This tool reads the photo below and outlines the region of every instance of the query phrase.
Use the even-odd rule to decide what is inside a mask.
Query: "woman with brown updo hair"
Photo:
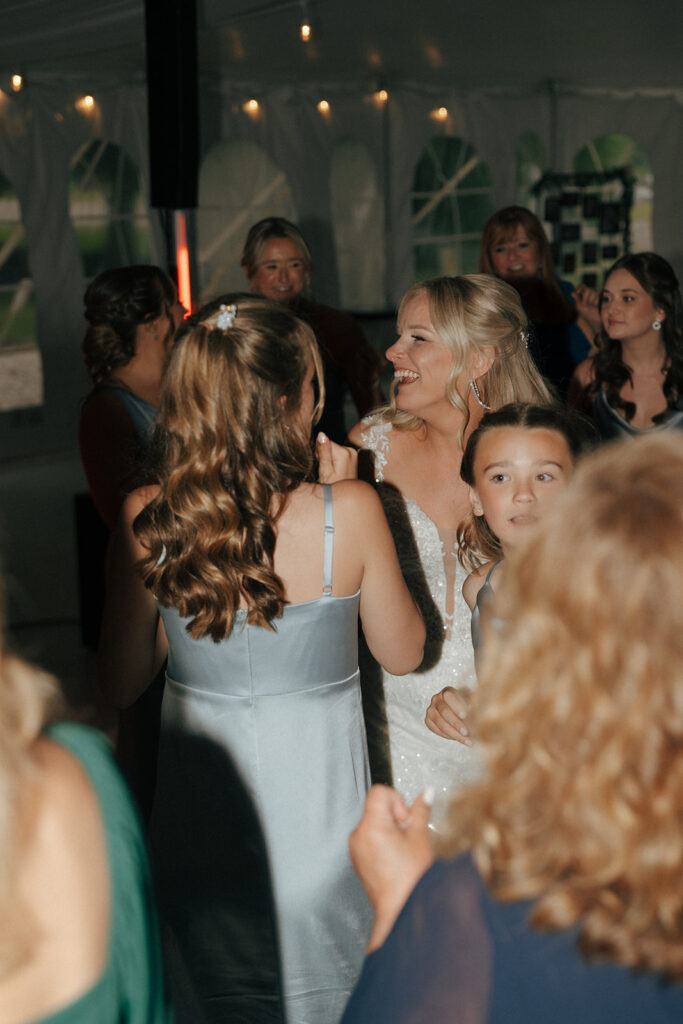
[[[106,270],[91,282],[85,293],[85,317],[89,324],[83,342],[84,359],[94,387],[83,406],[79,426],[79,441],[82,460],[94,504],[103,522],[109,529],[113,527],[122,501],[130,487],[132,476],[150,442],[160,398],[163,374],[171,339],[184,314],[174,284],[166,273],[157,266],[139,265]]]
[[[254,937],[254,917],[246,900],[256,883],[248,867],[257,841],[244,824],[250,817],[238,792],[246,789],[260,822],[271,872],[288,1024],[336,1024],[360,966],[367,937],[367,907],[348,860],[347,839],[360,814],[369,776],[360,696],[357,643],[359,612],[370,648],[380,662],[399,674],[413,670],[423,656],[424,626],[402,578],[389,529],[374,489],[355,479],[324,486],[312,481],[311,429],[323,397],[315,402],[313,381],[321,378],[320,359],[312,330],[282,306],[259,297],[237,297],[228,305],[213,306],[177,341],[170,359],[158,420],[159,486],[139,490],[127,498],[113,548],[100,663],[102,681],[114,703],[124,708],[146,688],[164,654],[168,652],[156,794],[151,825],[163,918],[198,1000],[211,1020],[264,1019],[258,1008],[276,999],[277,989],[263,985],[263,938]],[[335,458],[352,461],[356,454],[325,439]],[[267,914],[260,935],[272,931]]]

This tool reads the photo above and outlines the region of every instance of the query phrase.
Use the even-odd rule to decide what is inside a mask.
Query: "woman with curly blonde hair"
[[[457,780],[466,784],[479,772],[477,755],[464,745],[455,750],[451,742],[429,731],[423,718],[433,695],[447,685],[469,690],[476,686],[470,631],[470,613],[460,594],[466,573],[458,563],[456,529],[470,507],[468,489],[459,476],[465,443],[485,412],[514,401],[551,403],[551,394],[534,365],[527,348],[527,319],[514,288],[485,274],[458,277],[432,279],[413,286],[402,299],[398,312],[398,339],[385,353],[395,368],[391,404],[359,423],[350,434],[352,442],[373,453],[375,482],[392,486],[379,488],[395,527],[397,546],[406,572],[429,592],[424,601],[436,606],[434,640],[428,653],[428,662],[405,679],[395,680],[386,673],[374,692],[383,684],[391,771],[375,772],[375,781],[390,781],[411,801],[426,785],[434,785],[443,800]],[[372,725],[371,736],[382,727]]]
[[[124,507],[124,521],[115,542],[101,658],[103,683],[118,706],[128,705],[151,680],[158,658],[169,651],[152,833],[164,918],[193,989],[186,1016],[194,1022],[202,1007],[216,1019],[277,1019],[278,979],[266,976],[264,947],[280,949],[287,1022],[337,1022],[359,970],[367,935],[368,907],[348,861],[347,835],[360,817],[368,776],[357,662],[358,614],[375,656],[395,673],[411,671],[421,660],[425,626],[403,583],[388,527],[373,488],[354,479],[324,486],[313,482],[310,431],[316,413],[313,381],[321,372],[313,331],[285,308],[262,298],[241,297],[210,310],[175,343],[158,420],[159,486],[134,493]],[[255,933],[253,853],[264,840],[272,879],[277,935],[266,907]],[[334,459],[349,460],[353,454],[324,440]],[[264,838],[246,830],[255,812]]]
[[[679,1019],[683,1010],[683,825],[680,814],[683,803],[683,448],[678,437],[659,435],[619,444],[587,457],[537,534],[496,593],[488,625],[475,716],[477,740],[484,753],[486,772],[481,782],[453,799],[440,853],[449,858],[435,863],[427,832],[428,806],[422,797],[409,810],[392,790],[376,787],[369,796],[363,822],[352,839],[352,854],[376,909],[372,951],[343,1023],[424,1020],[483,1022],[635,1020],[653,1022]]]

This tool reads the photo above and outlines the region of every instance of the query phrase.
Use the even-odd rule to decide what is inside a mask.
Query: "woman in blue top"
[[[113,529],[123,498],[136,482],[133,475],[150,443],[161,393],[162,379],[173,335],[185,312],[178,300],[175,285],[161,268],[149,264],[107,270],[98,275],[87,288],[84,299],[88,327],[83,342],[84,361],[94,386],[83,406],[79,426],[79,439],[82,461],[95,507],[106,527]]]
[[[369,795],[363,821],[351,839],[352,856],[374,906],[375,923],[363,972],[342,1024],[406,1024],[425,1020],[451,1024],[654,1022],[678,1021],[683,1013],[683,823],[683,705],[679,696],[683,671],[683,446],[671,432],[626,442],[587,456],[531,543],[521,552],[493,598],[496,626],[486,630],[481,675],[472,720],[486,762],[483,780],[453,800],[440,854],[451,859],[435,861],[428,830],[429,803],[421,796],[409,810],[395,791],[377,786]]]
[[[361,965],[370,913],[348,859],[347,838],[360,816],[369,776],[360,697],[357,644],[359,614],[371,651],[397,674],[413,671],[423,656],[424,626],[402,578],[389,529],[374,489],[356,479],[323,486],[312,480],[311,426],[317,413],[313,378],[320,378],[320,360],[312,330],[282,305],[250,296],[206,311],[199,322],[178,340],[170,360],[157,428],[160,451],[159,485],[131,494],[115,541],[101,653],[102,680],[118,706],[129,704],[149,683],[159,659],[168,650],[167,682],[163,702],[157,788],[151,826],[162,912],[174,957],[174,977],[193,1023],[193,998],[211,1020],[271,1020],[278,988],[264,977],[264,949],[273,952],[272,915],[266,890],[259,934],[254,934],[254,915],[245,895],[254,888],[254,851],[264,844],[270,868],[287,1024],[336,1024]],[[321,438],[334,460],[353,461],[356,454]]]

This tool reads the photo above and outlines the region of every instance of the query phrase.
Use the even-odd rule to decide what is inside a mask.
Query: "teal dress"
[[[171,1024],[173,1018],[166,999],[159,939],[146,848],[138,818],[127,789],[114,764],[105,737],[93,730],[80,724],[64,722],[50,726],[46,731],[49,737],[71,753],[81,763],[97,795],[105,830],[111,880],[111,915],[109,953],[105,969],[96,984],[75,1002],[36,1024]]]

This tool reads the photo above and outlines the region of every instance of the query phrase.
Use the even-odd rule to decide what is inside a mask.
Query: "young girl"
[[[484,415],[468,441],[461,465],[460,478],[468,485],[472,510],[458,527],[458,558],[464,567],[472,570],[463,585],[462,593],[472,613],[471,628],[472,641],[476,654],[481,646],[480,613],[504,573],[504,559],[533,533],[565,487],[572,474],[576,458],[598,439],[594,428],[582,415],[556,406],[541,406],[525,403],[511,403]],[[432,697],[424,719],[427,727],[437,735],[472,746],[466,722],[470,701],[469,690],[447,686]]]
[[[559,408],[516,403],[486,414],[470,437],[462,460],[461,477],[468,485],[472,510],[458,528],[459,558],[464,567],[472,569],[463,586],[462,593],[472,612],[472,638],[475,651],[480,647],[480,612],[493,590],[493,579],[503,574],[503,560],[535,531],[571,477],[576,458],[588,445],[590,426],[580,416]]]

